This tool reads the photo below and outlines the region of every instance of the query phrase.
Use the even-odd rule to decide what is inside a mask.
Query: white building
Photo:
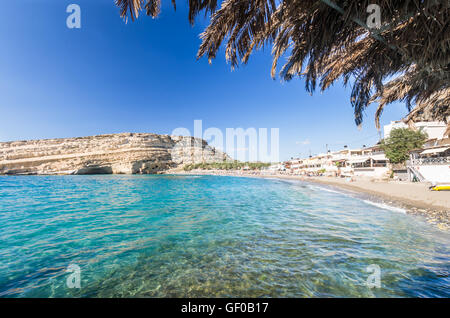
[[[270,172],[284,171],[286,170],[284,165],[281,163],[275,163],[277,164],[273,164],[268,167],[267,170],[272,171]]]
[[[447,125],[443,122],[418,122],[413,125],[417,128],[417,129],[427,133],[428,137],[428,139],[435,139],[440,140],[444,138],[444,133],[445,133],[447,129]]]
[[[386,176],[389,170],[389,163],[380,147],[375,146],[370,148],[358,149],[345,149],[338,151],[319,155],[304,159],[295,159],[285,163],[288,170],[291,174],[313,175],[344,176],[363,176],[375,178],[382,178]]]
[[[434,121],[432,122],[417,122],[413,124],[413,128],[427,133],[428,137],[423,148],[414,150],[410,152],[410,159],[406,164],[406,170],[410,181],[415,181],[437,183],[450,183],[450,138],[446,138],[447,125],[443,122]],[[384,132],[385,138],[389,137],[392,130],[399,128],[407,128],[408,126],[401,121],[396,121],[384,126]]]
[[[390,132],[394,129],[404,128],[408,128],[408,125],[406,124],[402,121],[391,121],[391,123],[387,125],[384,126],[384,139],[389,138],[390,134]]]
[[[347,162],[347,166],[351,167],[351,171],[355,176],[359,176],[375,178],[382,178],[387,177],[390,170],[389,161],[386,157],[383,150],[378,146],[374,146],[368,148],[349,150],[349,158]]]
[[[450,139],[442,139],[438,144],[432,147],[428,147],[421,149],[417,149],[410,152],[410,159],[407,163],[407,167],[409,175],[411,181],[415,181],[437,183],[450,183]]]
[[[435,122],[417,122],[413,124],[413,128],[417,129],[427,133],[429,139],[440,139],[444,138],[444,134],[448,126],[443,122],[433,121]],[[390,124],[384,126],[384,138],[389,138],[390,134],[393,129],[404,128],[410,127],[402,121],[391,121]]]

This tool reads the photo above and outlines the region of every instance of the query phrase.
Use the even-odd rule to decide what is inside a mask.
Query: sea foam
[[[384,209],[396,212],[400,212],[401,213],[406,214],[406,210],[405,209],[389,205],[385,203],[375,202],[368,200],[363,200],[365,203]]]

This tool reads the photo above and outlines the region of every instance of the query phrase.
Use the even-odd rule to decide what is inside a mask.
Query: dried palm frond
[[[362,123],[364,110],[372,102],[379,102],[376,114],[376,124],[379,128],[379,119],[385,106],[395,101],[404,101],[409,109],[418,112],[425,104],[437,101],[436,96],[445,96],[450,86],[450,3],[446,0],[422,1],[398,0],[378,0],[383,23],[381,29],[368,29],[364,22],[368,14],[366,10],[373,0],[278,0],[223,0],[219,8],[218,0],[189,0],[189,21],[193,23],[196,15],[202,11],[211,15],[209,25],[201,35],[202,42],[198,52],[198,58],[205,56],[210,61],[215,58],[220,47],[225,43],[225,56],[233,68],[247,62],[254,51],[267,45],[271,45],[273,58],[271,73],[275,78],[278,68],[281,79],[288,81],[295,77],[304,77],[307,91],[314,92],[318,82],[321,90],[325,90],[341,77],[345,84],[352,84],[351,103],[354,108],[356,124]],[[115,0],[121,10],[121,16],[135,18],[143,7],[143,0]],[[427,108],[435,118],[442,118],[442,114],[448,113],[448,98],[440,98],[436,104]],[[160,0],[146,0],[147,14],[153,16],[157,14],[160,6]],[[288,57],[286,63],[279,68],[279,61],[284,56]]]
[[[137,18],[144,5],[144,0],[116,0],[116,5],[119,6],[120,10],[120,14],[126,21],[128,16],[129,15],[133,22],[136,18]]]

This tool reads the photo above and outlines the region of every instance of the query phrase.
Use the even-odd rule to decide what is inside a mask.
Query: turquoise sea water
[[[417,217],[375,206],[361,199],[306,183],[246,178],[202,176],[29,176],[25,177],[0,177],[0,297],[311,297],[450,297],[450,236]],[[68,288],[66,281],[70,274],[66,270],[71,263],[80,266],[81,288]],[[365,269],[374,263],[381,269],[381,288],[368,288],[366,281],[371,273]]]

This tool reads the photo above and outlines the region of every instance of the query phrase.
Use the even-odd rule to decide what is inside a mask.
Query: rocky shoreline
[[[223,161],[229,159],[227,155],[210,146],[202,139],[191,137],[160,135],[148,133],[123,133],[117,134],[102,135],[83,137],[19,141],[0,142],[0,175],[40,175],[71,174],[154,174],[163,172],[169,169],[188,164]]]

